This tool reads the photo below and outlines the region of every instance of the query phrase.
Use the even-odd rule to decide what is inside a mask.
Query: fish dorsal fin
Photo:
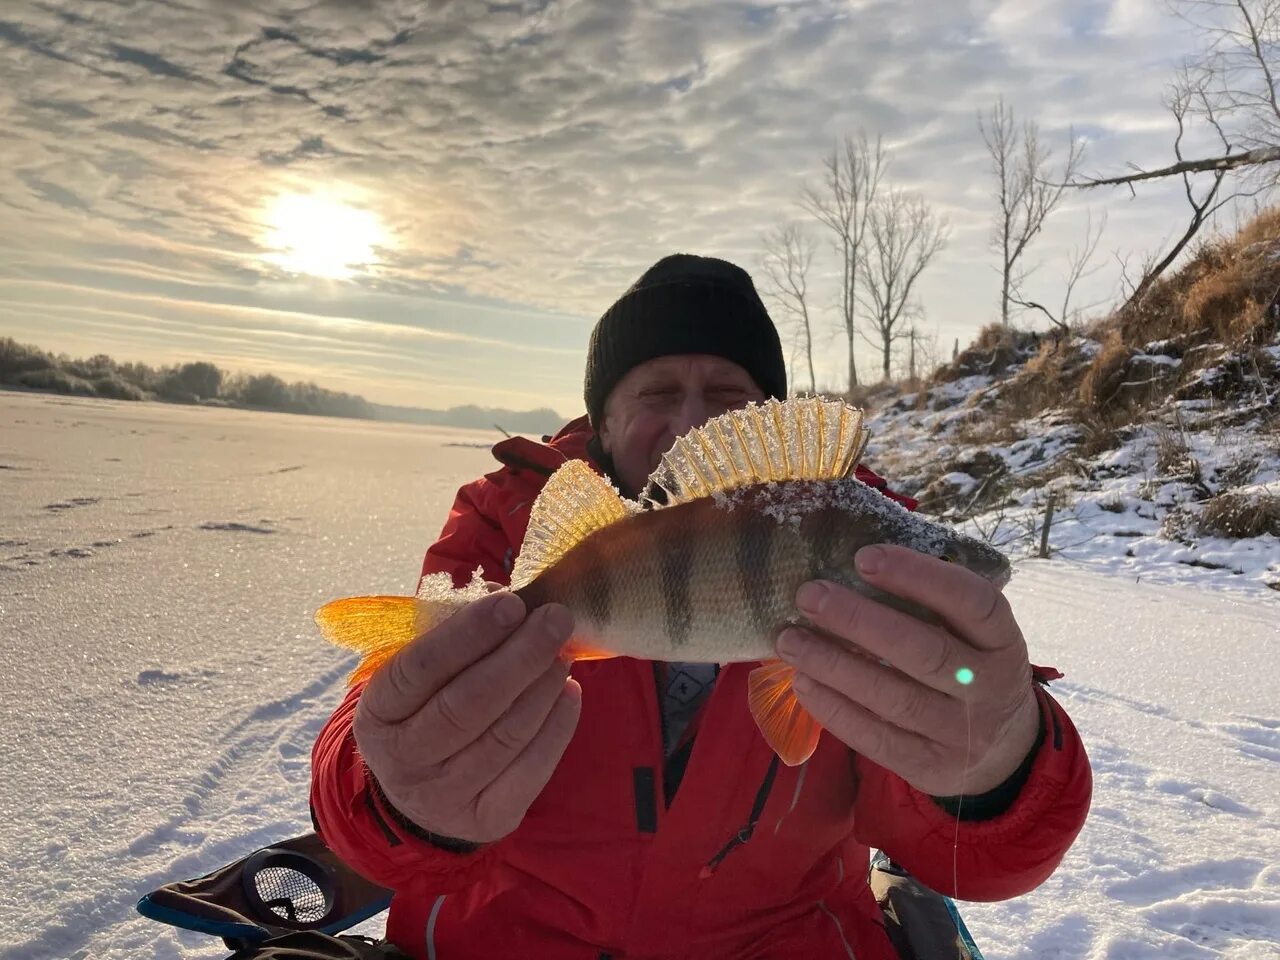
[[[613,486],[582,460],[568,460],[548,480],[533,505],[527,530],[511,576],[511,589],[520,589],[557,562],[571,549],[591,534],[627,517],[634,511]]]
[[[788,480],[831,480],[846,477],[854,470],[868,440],[862,411],[843,402],[816,398],[793,398],[781,403],[774,399],[720,415],[677,440],[649,481],[667,492],[667,504],[673,505],[756,484]]]

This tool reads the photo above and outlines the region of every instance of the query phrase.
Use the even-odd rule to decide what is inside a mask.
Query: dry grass
[[[995,322],[988,324],[981,329],[971,348],[990,352],[997,348],[1011,345],[1013,341],[1013,329]]]
[[[1232,237],[1214,237],[1200,241],[1189,259],[1174,272],[1157,281],[1139,304],[1127,306],[1116,319],[1125,342],[1137,347],[1153,340],[1172,339],[1190,343],[1212,338],[1236,347],[1263,339],[1275,329],[1275,317],[1268,317],[1268,309],[1280,288],[1280,207],[1263,211]]]
[[[1234,239],[1235,248],[1240,251],[1246,251],[1258,243],[1273,242],[1280,238],[1280,207],[1274,207],[1264,210],[1241,228]]]
[[[977,374],[992,376],[999,376],[1015,365],[1035,349],[1043,335],[1035,332],[1019,330],[993,322],[982,329],[975,340],[952,361],[939,367],[931,373],[930,382],[934,384],[946,383]]]
[[[1188,291],[1204,277],[1214,274],[1228,264],[1229,250],[1220,239],[1199,242],[1190,258],[1179,269],[1157,281],[1139,303],[1126,305],[1115,318],[1125,342],[1139,345],[1155,340],[1182,338],[1187,332],[1181,309]]]
[[[1082,438],[1077,447],[1078,455],[1085,459],[1091,459],[1103,453],[1116,449],[1122,445],[1124,438],[1118,425],[1102,412],[1095,409],[1084,407],[1077,407],[1073,412],[1082,432]]]
[[[1197,528],[1203,534],[1238,539],[1257,537],[1267,534],[1280,537],[1280,496],[1269,494],[1253,494],[1230,492],[1220,495],[1206,502],[1198,519]]]
[[[1211,333],[1215,339],[1234,345],[1249,343],[1263,330],[1266,323],[1266,307],[1276,290],[1266,290],[1268,285],[1260,274],[1267,272],[1258,269],[1256,257],[1252,263],[1238,258],[1223,270],[1205,275],[1188,290],[1182,306],[1182,318],[1187,330]]]
[[[967,417],[956,426],[951,435],[952,441],[961,446],[1007,445],[1024,438],[1023,414],[1008,404],[1002,403],[989,412]]]
[[[1116,396],[1119,386],[1123,382],[1127,364],[1134,351],[1126,342],[1120,330],[1113,328],[1106,336],[1102,343],[1102,348],[1094,358],[1081,381],[1078,394],[1079,401],[1087,407],[1096,409],[1108,407]]]
[[[1048,409],[1074,405],[1080,381],[1090,362],[1086,353],[1078,346],[1057,338],[1047,338],[1041,342],[1038,350],[1004,386],[1001,393],[1001,402],[1022,418],[1030,418]]]

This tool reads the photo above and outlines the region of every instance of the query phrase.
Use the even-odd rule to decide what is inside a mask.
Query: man
[[[796,595],[798,610],[844,645],[791,629],[779,639],[779,654],[800,670],[799,696],[826,730],[812,759],[797,768],[780,767],[747,710],[746,677],[753,665],[662,665],[621,658],[566,666],[557,655],[573,629],[569,612],[554,603],[531,611],[510,593],[479,600],[413,643],[341,705],[315,744],[312,798],[318,832],[338,855],[373,881],[395,890],[387,937],[412,957],[659,958],[892,958],[894,954],[866,880],[869,847],[878,847],[932,888],[968,899],[1003,899],[1031,890],[1052,872],[1082,826],[1092,789],[1088,761],[1068,717],[1035,681],[1018,625],[1000,592],[966,570],[899,547],[861,550],[857,560],[866,581],[935,609],[947,627],[922,623],[834,584],[808,583]],[[587,412],[544,445],[517,438],[494,447],[503,468],[462,488],[439,540],[427,552],[423,573],[446,571],[463,584],[477,567],[490,582],[506,583],[538,490],[565,458],[585,458],[634,496],[676,436],[727,410],[787,393],[779,336],[745,272],[723,261],[677,254],[656,264],[602,316],[590,340],[584,390]],[[860,466],[858,477],[883,490],[884,482]],[[954,680],[961,664],[973,670],[968,686]]]

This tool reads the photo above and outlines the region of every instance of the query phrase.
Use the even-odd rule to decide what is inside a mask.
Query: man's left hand
[[[825,729],[854,750],[899,775],[918,790],[934,796],[980,795],[1002,784],[1025,760],[1038,734],[1040,721],[1025,641],[1008,602],[994,584],[963,567],[901,547],[885,545],[860,549],[855,559],[860,576],[870,586],[926,607],[942,619],[933,625],[870,599],[853,589],[822,581],[804,584],[797,593],[797,607],[822,635],[799,627],[786,629],[777,642],[780,656],[799,671],[795,688],[801,703]]]

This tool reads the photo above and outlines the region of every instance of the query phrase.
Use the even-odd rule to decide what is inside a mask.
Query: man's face
[[[643,490],[652,472],[677,438],[723,412],[765,400],[764,394],[745,369],[723,358],[701,354],[661,357],[636,366],[621,379],[608,396],[599,433],[601,445],[611,456],[624,493],[635,497]]]

